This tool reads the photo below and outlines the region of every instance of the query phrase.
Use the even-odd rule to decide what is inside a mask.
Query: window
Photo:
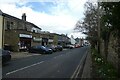
[[[10,26],[11,30],[14,26],[14,23],[12,21]]]
[[[33,30],[33,33],[35,33],[35,30]]]
[[[6,25],[6,29],[9,30],[13,28],[14,27],[14,23],[9,21],[7,21]]]
[[[10,30],[10,23],[11,22],[7,21],[7,30]]]

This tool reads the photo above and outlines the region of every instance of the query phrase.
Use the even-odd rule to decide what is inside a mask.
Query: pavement
[[[82,74],[82,78],[91,78],[91,73],[92,67],[92,63],[90,51],[89,50],[85,61],[85,62]]]
[[[13,60],[18,59],[26,57],[28,57],[36,55],[42,55],[40,54],[31,53],[25,52],[13,52],[11,53],[12,59]]]
[[[40,54],[35,53],[23,52],[13,52],[11,53],[12,59],[13,60],[14,59],[18,59],[26,57],[28,57],[36,55],[42,55]],[[67,50],[68,49],[63,49],[63,51]]]

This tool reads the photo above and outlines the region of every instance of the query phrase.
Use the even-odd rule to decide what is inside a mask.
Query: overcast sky
[[[3,12],[11,15],[21,19],[21,17],[22,13],[26,13],[27,19],[29,22],[33,23],[41,28],[42,28],[43,31],[47,31],[51,32],[68,34],[69,38],[72,34],[74,37],[74,38],[79,37],[83,37],[86,35],[82,35],[84,34],[74,32],[74,30],[73,30],[77,21],[80,20],[82,20],[84,16],[84,2],[85,4],[86,0],[2,0],[0,3],[0,8],[2,11]]]

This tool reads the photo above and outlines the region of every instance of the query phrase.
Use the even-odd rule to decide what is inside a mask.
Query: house
[[[41,32],[41,28],[40,28],[34,24],[30,22],[26,21],[26,15],[24,12],[22,15],[22,19],[17,18],[13,16],[9,15],[5,13],[3,13],[0,9],[0,13],[2,18],[0,18],[0,21],[2,21],[2,26],[3,30],[2,31],[4,32],[2,32],[4,36],[3,37],[3,45],[4,49],[7,49],[15,51],[19,51],[23,49],[26,49],[33,45],[40,44],[42,43],[41,37],[42,39],[40,32]]]
[[[2,49],[3,45],[3,20],[2,22],[3,18],[1,11],[0,12],[0,49]]]
[[[73,46],[76,42],[73,36],[72,34],[70,40],[71,38],[71,43]]]
[[[6,49],[13,51],[18,51],[25,50],[32,46],[37,45],[43,45],[43,46],[51,44],[58,45],[58,44],[60,45],[64,45],[69,42],[68,39],[69,38],[65,35],[61,34],[51,33],[47,31],[41,31],[41,28],[40,28],[34,24],[30,22],[26,21],[26,15],[24,12],[21,17],[23,18],[21,19],[17,18],[8,14],[4,13],[1,10],[0,13],[0,20],[1,24],[0,25],[3,29],[1,29],[2,35],[0,37],[4,37],[1,39],[3,39],[3,43],[2,40],[0,44],[3,44],[3,48]]]

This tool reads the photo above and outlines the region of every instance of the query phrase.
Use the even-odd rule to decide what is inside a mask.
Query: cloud
[[[80,33],[74,32],[72,33],[71,33],[67,36],[71,37],[72,34],[74,38],[78,38],[76,37],[80,38],[84,38],[88,36],[84,34],[83,34],[79,32]]]
[[[50,13],[47,13],[43,11],[42,12],[38,12],[32,9],[32,7],[33,5],[26,6],[26,3],[30,2],[27,0],[22,0],[22,3],[21,0],[15,1],[14,3],[14,0],[10,3],[5,0],[6,2],[0,4],[0,8],[3,12],[11,15],[21,19],[22,13],[26,13],[27,17],[27,21],[31,22],[42,28],[44,30],[52,32],[69,34],[73,34],[73,28],[74,28],[77,21],[78,20],[83,18],[84,6],[85,0],[61,0],[63,1],[59,0],[56,0],[52,2],[55,6],[50,7]],[[44,4],[47,1],[52,1],[50,0],[46,0],[44,1],[43,1]],[[19,7],[15,4],[23,5],[20,7]],[[75,33],[74,35],[81,36],[79,35]],[[38,0],[41,2],[42,2],[42,1],[43,0]]]

